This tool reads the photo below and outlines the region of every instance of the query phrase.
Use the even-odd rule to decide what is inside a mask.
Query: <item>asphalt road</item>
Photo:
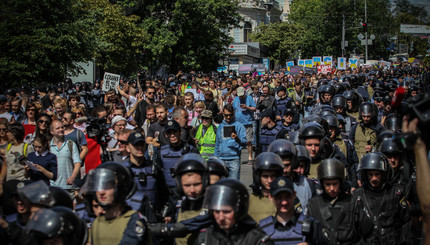
[[[240,181],[249,189],[251,188],[249,187],[252,182],[252,166],[245,163],[246,164],[241,164],[240,175]],[[248,152],[245,148],[244,150],[243,148],[241,156],[241,161],[242,163],[247,162],[248,158]]]

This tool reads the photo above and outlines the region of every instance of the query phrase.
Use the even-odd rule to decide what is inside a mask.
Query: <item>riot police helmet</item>
[[[221,178],[227,178],[229,175],[228,169],[226,168],[225,164],[222,160],[215,158],[209,158],[207,161],[208,170],[211,175],[213,174],[217,175]]]
[[[247,189],[240,181],[233,179],[228,178],[220,180],[216,183],[208,187],[206,193],[205,198],[203,202],[203,208],[208,209],[211,213],[215,210],[219,211],[224,210],[233,210],[235,219],[239,221],[243,219],[248,216],[249,200],[249,194]]]
[[[382,179],[383,183],[386,183],[391,177],[392,173],[392,169],[386,156],[379,152],[372,152],[363,156],[358,166],[358,171],[360,171],[361,179],[364,185],[365,184],[369,184],[369,180],[368,180],[366,171],[371,170],[377,170],[381,171],[382,175]]]
[[[385,156],[396,155],[400,155],[402,152],[398,146],[394,138],[390,138],[383,141],[380,146],[380,152],[384,154]]]
[[[261,152],[255,159],[255,164],[254,168],[256,172],[260,172],[264,170],[273,170],[278,171],[283,169],[282,159],[280,156],[273,152]]]
[[[343,164],[337,159],[333,158],[328,158],[323,161],[317,168],[317,175],[320,182],[325,179],[339,179],[344,182],[345,176],[345,168]]]
[[[297,155],[297,151],[295,147],[294,143],[289,140],[283,139],[277,139],[270,144],[268,148],[268,152],[272,152],[276,154],[282,158],[290,158],[292,162],[293,166],[295,164]]]
[[[21,182],[17,184],[17,192],[20,198],[26,200],[33,205],[36,205],[44,207],[53,207],[55,202],[54,198],[50,190],[50,188],[43,180],[39,180],[32,183],[26,184],[23,183],[25,182]]]
[[[402,127],[402,121],[400,117],[397,113],[391,113],[386,117],[385,121],[384,126],[385,129],[396,132],[400,132]]]
[[[376,105],[372,103],[368,102],[365,102],[361,104],[359,108],[359,120],[364,120],[362,119],[363,115],[365,115],[370,116],[372,121],[374,122],[375,119],[377,119],[377,112],[375,107]]]
[[[305,164],[305,168],[304,175],[307,176],[308,176],[310,171],[310,167],[311,157],[309,152],[304,145],[296,145],[297,154],[297,158],[298,162],[302,162]]]
[[[308,122],[310,123],[305,123],[299,132],[300,132],[299,138],[303,140],[307,139],[316,138],[320,138],[320,139],[324,137],[326,132],[325,133],[325,129],[318,123],[314,122]]]
[[[136,184],[133,179],[129,171],[126,167],[119,163],[115,162],[105,162],[100,165],[96,168],[89,171],[86,181],[82,188],[81,187],[81,192],[88,193],[95,193],[99,191],[114,189],[114,198],[113,203],[104,203],[97,199],[97,201],[102,207],[106,207],[115,203],[120,203],[124,201],[132,196],[136,190]]]
[[[334,90],[335,88],[335,93],[336,95],[341,94],[346,90],[346,89],[343,83],[341,83],[337,82],[333,84]]]
[[[361,103],[361,98],[359,94],[355,91],[345,91],[343,94],[344,98],[345,96],[346,101],[351,101],[352,107],[349,111],[354,111],[358,110],[358,107]]]
[[[191,173],[197,173],[201,175],[203,190],[208,186],[209,182],[209,172],[207,168],[207,164],[205,159],[199,154],[193,153],[187,153],[180,158],[177,162],[174,171],[174,175],[176,179],[177,188],[181,194],[185,194],[182,187],[182,183],[181,179],[184,174]]]
[[[346,111],[347,105],[347,101],[345,97],[342,95],[339,94],[335,95],[331,102],[332,107],[335,108],[343,108],[344,111]]]
[[[88,230],[85,222],[78,218],[72,209],[60,206],[58,207],[54,207],[50,209],[46,208],[43,208],[35,212],[26,225],[25,230],[32,234],[36,241],[41,244],[48,240],[56,238],[61,238],[64,245],[82,245],[86,244],[88,237]]]

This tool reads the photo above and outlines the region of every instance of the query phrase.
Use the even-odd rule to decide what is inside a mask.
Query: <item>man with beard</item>
[[[146,108],[149,104],[150,105],[154,104],[155,100],[155,87],[151,86],[150,86],[146,88],[145,95],[145,99],[139,102],[138,103],[135,114],[134,118],[138,126],[141,127],[144,123],[146,119]]]
[[[158,121],[154,123],[149,127],[147,135],[145,142],[154,146],[155,147],[160,148],[160,143],[159,136],[162,137],[166,137],[160,134],[164,128],[168,121],[168,114],[166,106],[163,104],[159,104],[156,108],[155,110]]]

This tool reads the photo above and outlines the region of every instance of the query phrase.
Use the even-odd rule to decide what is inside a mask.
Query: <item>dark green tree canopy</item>
[[[164,65],[168,65],[172,73],[180,69],[189,70],[200,70],[207,71],[216,69],[219,61],[225,57],[228,52],[228,45],[233,41],[228,32],[231,28],[238,25],[240,17],[237,11],[238,5],[236,1],[226,0],[178,0],[174,1],[162,0],[157,1],[142,0],[138,1],[118,1],[119,4],[124,4],[130,7],[131,11],[135,14],[141,17],[141,26],[145,29],[146,39],[145,49],[142,58],[142,63],[150,67]]]
[[[85,32],[91,25],[80,17],[85,14],[75,6],[80,3],[75,0],[44,0],[40,1],[20,0],[2,0],[0,4],[0,78],[10,84],[36,84],[42,82],[59,82],[66,74],[66,70],[77,71],[76,62],[89,60],[93,55],[93,51],[95,47],[94,36]]]

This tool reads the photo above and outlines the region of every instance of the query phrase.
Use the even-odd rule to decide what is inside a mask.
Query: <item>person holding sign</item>
[[[235,119],[235,110],[231,104],[226,104],[223,109],[224,120],[218,127],[216,135],[216,140],[214,156],[224,161],[229,171],[229,178],[233,178],[239,180],[240,172],[240,159],[242,147],[246,145],[247,141],[246,136],[246,130],[244,126]]]

